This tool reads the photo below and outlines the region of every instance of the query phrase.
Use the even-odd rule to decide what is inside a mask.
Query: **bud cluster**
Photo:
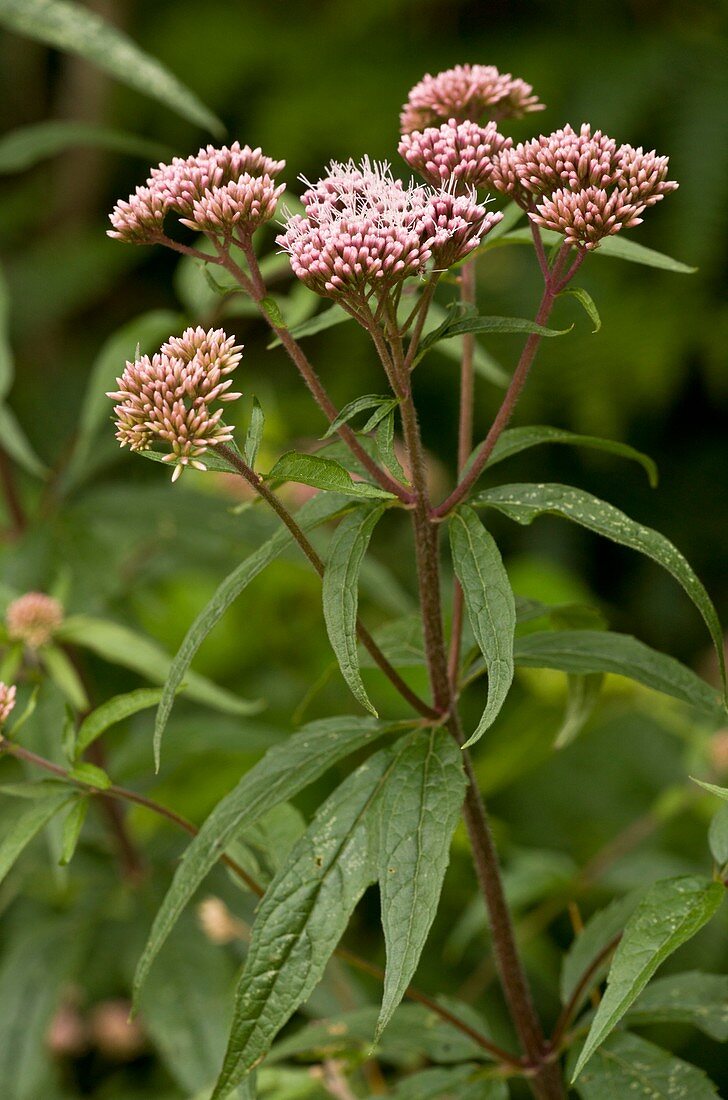
[[[5,724],[15,706],[16,698],[16,687],[13,685],[8,685],[4,682],[0,680],[0,728]]]
[[[434,75],[427,74],[411,90],[400,116],[400,127],[403,134],[438,125],[449,120],[478,122],[522,116],[526,113],[543,109],[531,86],[521,79],[500,72],[495,66],[463,64]]]
[[[29,592],[11,602],[6,610],[6,623],[9,640],[23,643],[34,650],[48,643],[63,621],[63,607],[57,599],[40,592]]]

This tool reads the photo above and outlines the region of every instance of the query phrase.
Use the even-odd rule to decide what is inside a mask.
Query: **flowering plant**
[[[267,471],[260,465],[265,413],[255,398],[244,439],[226,416],[255,383],[255,359],[223,328],[189,327],[124,365],[110,397],[120,446],[173,467],[172,481],[191,470],[240,476],[257,505],[273,510],[279,528],[226,578],[193,622],[158,691],[143,689],[104,704],[68,732],[72,770],[44,761],[17,742],[15,725],[0,744],[4,752],[50,770],[63,784],[47,814],[69,808],[67,789],[139,802],[195,834],[159,908],[135,975],[135,999],[141,1005],[156,957],[200,884],[219,859],[259,902],[238,986],[226,1053],[211,1098],[255,1096],[257,1068],[294,1054],[324,1049],[331,1096],[382,1092],[376,1058],[403,1020],[434,1064],[404,1081],[395,1095],[500,1099],[528,1090],[539,1100],[564,1099],[571,1083],[584,1100],[648,1089],[653,1096],[716,1096],[702,1072],[632,1033],[634,1021],[696,1019],[677,1003],[695,992],[695,974],[650,980],[663,961],[710,920],[723,900],[727,857],[724,822],[713,830],[714,874],[670,876],[627,895],[580,928],[562,963],[560,1009],[537,1012],[471,750],[501,722],[518,666],[556,670],[569,675],[568,713],[553,747],[556,752],[576,739],[594,707],[606,674],[616,673],[680,701],[705,721],[722,721],[726,698],[678,662],[575,608],[559,609],[516,597],[489,522],[496,513],[526,525],[545,513],[560,517],[652,558],[683,588],[706,623],[726,689],[722,632],[711,599],[686,560],[665,537],[584,491],[564,484],[480,484],[496,464],[528,448],[552,442],[595,447],[654,470],[649,458],[625,445],[543,426],[508,427],[542,341],[569,333],[549,326],[555,302],[569,294],[599,328],[596,303],[573,279],[595,252],[669,268],[673,263],[622,236],[674,188],[665,157],[617,142],[584,123],[516,144],[500,127],[543,108],[529,85],[489,66],[463,65],[417,83],[402,111],[399,153],[420,181],[400,179],[389,164],[334,162],[286,208],[281,161],[238,143],[162,164],[111,215],[111,237],[128,244],[165,246],[201,265],[220,294],[244,294],[290,358],[324,418],[323,439],[315,450],[285,452]],[[338,668],[357,704],[357,713],[311,721],[267,751],[197,829],[173,812],[113,784],[101,765],[81,758],[114,719],[156,705],[154,752],[159,770],[163,741],[178,692],[195,687],[201,698],[215,689],[189,673],[196,652],[236,597],[277,557],[296,546],[321,578],[323,617]],[[452,841],[463,816],[508,1020],[496,1038],[472,1009],[412,985],[438,908]],[[456,483],[437,499],[432,492],[413,386],[433,347],[456,338],[462,343]],[[378,525],[411,527],[418,612],[371,632],[359,616],[359,584]],[[356,395],[338,409],[302,345],[308,336],[353,320],[372,350],[386,393]],[[543,288],[534,320],[481,313],[476,298],[476,266],[492,248],[530,242]],[[71,665],[59,667],[56,642],[82,644],[55,599],[34,592],[13,603],[7,613],[7,640],[22,648],[12,673],[38,649],[72,698],[84,694]],[[267,882],[243,845],[265,816],[349,758],[352,768],[283,853]],[[323,1034],[312,1024],[280,1040],[277,1035],[314,994],[333,957],[382,979],[381,1006],[346,1014]],[[473,440],[476,336],[490,333],[526,336],[519,358],[487,435]],[[301,323],[290,322],[269,288],[258,242],[277,217],[276,246],[306,290],[330,304]],[[378,883],[386,956],[384,972],[339,942],[363,893]],[[217,943],[239,938],[237,918],[212,902],[202,920]],[[65,840],[70,860],[86,812],[72,806]],[[16,689],[0,684],[0,721],[10,720]],[[425,1036],[434,1028],[452,1056],[436,1058]],[[291,505],[290,485],[316,490],[299,508]],[[476,701],[480,717],[463,719]]]

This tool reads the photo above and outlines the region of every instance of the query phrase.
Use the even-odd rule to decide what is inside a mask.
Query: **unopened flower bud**
[[[36,649],[48,643],[57,629],[61,626],[63,619],[63,608],[57,599],[40,592],[29,592],[10,603],[6,612],[6,624],[10,640],[22,642],[31,648]]]
[[[544,108],[533,93],[531,86],[521,79],[500,72],[495,66],[463,64],[434,75],[428,74],[412,88],[400,116],[401,132],[405,134],[450,120],[481,122],[521,116]]]

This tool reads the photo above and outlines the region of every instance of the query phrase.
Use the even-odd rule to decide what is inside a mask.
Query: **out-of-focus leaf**
[[[69,773],[71,778],[101,791],[107,790],[112,786],[111,779],[103,769],[93,764],[83,761],[75,764]]]
[[[465,1065],[449,1068],[431,1068],[420,1071],[399,1081],[391,1092],[392,1100],[457,1100],[508,1100],[508,1088],[505,1082],[493,1079],[488,1079],[473,1073],[476,1067]]]
[[[58,647],[51,645],[46,645],[39,652],[40,659],[47,673],[74,709],[78,711],[85,711],[89,705],[87,695],[79,676],[66,654]]]
[[[466,785],[461,749],[444,729],[432,729],[407,738],[395,755],[393,766],[377,807],[380,822],[379,877],[381,912],[387,955],[382,1005],[377,1030],[378,1038],[391,1019],[413,977],[437,911],[443,881],[449,860],[451,839],[461,811]]]
[[[13,824],[0,839],[0,882],[3,880],[24,849],[37,834],[58,812],[72,801],[75,795],[68,790],[51,790],[47,791],[44,797],[33,800],[24,811],[16,816]]]
[[[560,983],[561,999],[565,1005],[575,994],[580,983],[587,972],[591,972],[589,984],[585,985],[575,1006],[577,1010],[586,999],[591,988],[602,981],[608,971],[611,955],[605,953],[609,947],[623,932],[625,925],[637,906],[639,899],[638,892],[631,892],[593,915],[576,938],[563,960]],[[603,956],[598,966],[593,964]]]
[[[11,387],[14,374],[14,365],[13,356],[8,337],[9,313],[9,297],[7,283],[4,273],[0,268],[0,401],[6,396]],[[0,138],[0,149],[3,142]]]
[[[323,611],[329,639],[343,676],[353,695],[362,706],[376,717],[377,713],[366,692],[359,669],[357,638],[358,593],[359,571],[375,527],[384,512],[383,505],[372,508],[357,508],[341,520],[331,544],[324,572],[322,589]]]
[[[727,689],[723,632],[714,606],[704,587],[684,557],[670,541],[660,533],[633,520],[615,507],[582,490],[559,484],[515,484],[502,486],[479,493],[471,503],[477,506],[494,507],[520,524],[528,524],[542,514],[555,514],[579,524],[617,543],[639,551],[666,569],[681,586],[693,602],[705,621],[717,653],[724,693]]]
[[[612,961],[607,981],[607,987],[574,1070],[572,1081],[576,1079],[591,1057],[638,997],[661,963],[681,945],[694,936],[713,916],[722,902],[725,891],[723,884],[693,876],[682,876],[657,882],[647,892],[627,924]]]
[[[78,759],[89,746],[110,727],[141,711],[158,705],[162,695],[162,689],[149,689],[144,688],[115,696],[103,703],[83,720],[76,736],[73,756]]]
[[[719,1096],[716,1088],[703,1071],[668,1052],[634,1035],[620,1032],[610,1037],[595,1055],[588,1069],[584,1071],[575,1087],[582,1100],[614,1100],[642,1094],[652,1100],[709,1100]],[[574,1059],[572,1055],[569,1065],[573,1065]]]
[[[640,1027],[649,1024],[675,1023],[692,1025],[720,1043],[728,1041],[728,976],[708,974],[700,972],[688,972],[681,974],[671,975],[651,982],[632,1006],[625,1018],[626,1024]]]
[[[302,454],[291,451],[282,456],[266,476],[266,480],[281,482],[290,481],[306,484],[320,489],[343,494],[353,497],[376,499],[394,499],[393,494],[363,481],[354,482],[349,473],[339,462],[319,455]]]
[[[0,0],[0,24],[13,31],[63,51],[78,55],[146,96],[156,99],[196,125],[204,127],[219,136],[224,132],[223,123],[203,105],[200,99],[156,60],[148,55],[120,30],[105,21],[96,13],[71,0]]]
[[[708,835],[709,846],[712,855],[718,866],[721,867],[728,863],[728,806],[721,806],[713,817],[710,824]]]
[[[486,470],[510,457],[534,446],[548,443],[581,446],[609,453],[638,462],[646,471],[652,487],[656,487],[658,480],[657,466],[650,457],[626,444],[616,441],[580,434],[548,426],[537,425],[508,429],[501,434],[486,465]],[[471,459],[478,453],[476,449]]]
[[[245,461],[250,468],[254,469],[263,435],[265,420],[262,408],[257,398],[253,396],[250,420],[244,444],[243,453]]]
[[[172,159],[173,151],[165,145],[130,134],[87,122],[58,119],[30,125],[12,131],[0,137],[0,175],[24,171],[49,158],[73,148],[97,147],[141,158],[148,162]]]
[[[485,710],[475,731],[465,744],[469,745],[478,740],[498,715],[508,693],[513,677],[513,641],[516,622],[515,600],[499,551],[492,537],[483,526],[474,510],[465,506],[454,512],[450,522],[450,536],[454,569],[462,587],[470,621],[488,671],[488,696]]]
[[[322,774],[338,760],[381,737],[390,728],[367,718],[336,718],[316,722],[304,727],[286,741],[272,747],[259,763],[243,776],[239,783],[215,808],[189,846],[175,874],[174,879],[157,914],[146,946],[137,968],[134,985],[137,998],[156,955],[191,897],[229,842],[279,802],[287,801]]]
[[[36,454],[31,445],[15,414],[7,405],[0,403],[0,439],[3,450],[23,469],[28,473],[45,481],[49,470]]]
[[[600,672],[593,674],[567,674],[567,702],[561,725],[554,740],[554,748],[561,749],[573,742],[579,735],[592,714],[598,701],[604,677]]]
[[[290,334],[294,339],[298,340],[325,330],[339,324],[354,319],[338,305],[334,304],[322,312],[311,318],[304,321],[290,329]],[[274,348],[280,344],[280,339],[276,337],[267,345],[268,349]]]
[[[88,812],[89,802],[88,797],[79,797],[69,810],[63,824],[60,865],[65,866],[71,862]]]

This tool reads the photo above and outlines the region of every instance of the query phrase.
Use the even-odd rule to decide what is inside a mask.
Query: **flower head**
[[[295,275],[320,294],[359,302],[370,293],[382,294],[408,277],[421,275],[432,258],[438,265],[455,263],[480,241],[486,221],[485,209],[476,205],[473,194],[455,211],[453,190],[409,184],[394,179],[387,164],[372,164],[367,158],[358,166],[352,161],[345,164],[333,162],[324,178],[309,186],[302,198],[305,214],[289,217],[277,243],[289,254]]]
[[[434,126],[404,134],[399,143],[399,153],[410,166],[430,184],[439,186],[451,180],[477,187],[487,186],[493,171],[494,158],[503,150],[512,144],[511,139],[500,134],[495,123],[491,122],[484,127],[469,121],[458,123],[454,118],[438,127]]]
[[[543,105],[533,93],[530,85],[510,74],[502,74],[495,66],[464,64],[434,75],[427,74],[412,88],[400,116],[401,133],[405,134],[450,120],[479,122],[522,116],[526,113],[542,109]]]
[[[222,421],[223,408],[212,409],[215,403],[235,400],[242,395],[229,391],[233,381],[227,377],[240,363],[242,349],[220,329],[206,331],[199,327],[186,329],[181,337],[173,337],[153,356],[143,356],[127,364],[122,376],[117,379],[118,390],[106,395],[115,400],[116,436],[122,446],[129,446],[132,451],[149,450],[156,439],[170,447],[163,460],[175,464],[174,481],[188,464],[200,470],[207,469],[201,459],[208,447],[232,440],[232,432]]]
[[[14,685],[10,686],[0,680],[0,728],[4,725],[15,706],[16,698],[16,688]]]
[[[57,599],[40,592],[29,592],[10,603],[6,612],[6,624],[10,640],[22,642],[35,650],[49,642],[57,629],[61,626],[63,619],[63,607]]]
[[[174,158],[170,164],[161,164],[152,170],[146,184],[126,201],[119,202],[110,216],[113,228],[108,235],[130,243],[151,243],[163,237],[165,217],[171,212],[176,213],[185,224],[213,235],[231,235],[233,231],[249,234],[274,216],[277,201],[285,185],[276,186],[274,180],[285,165],[285,161],[276,161],[264,155],[260,148],[252,149],[236,142],[229,147],[215,148],[210,145],[189,158]]]
[[[491,179],[494,187],[513,198],[526,209],[535,223],[563,234],[567,242],[586,249],[594,249],[604,237],[640,224],[643,211],[677,188],[677,183],[667,180],[668,158],[627,145],[618,146],[612,138],[584,123],[578,133],[570,126],[525,143],[502,149],[495,159]]]

